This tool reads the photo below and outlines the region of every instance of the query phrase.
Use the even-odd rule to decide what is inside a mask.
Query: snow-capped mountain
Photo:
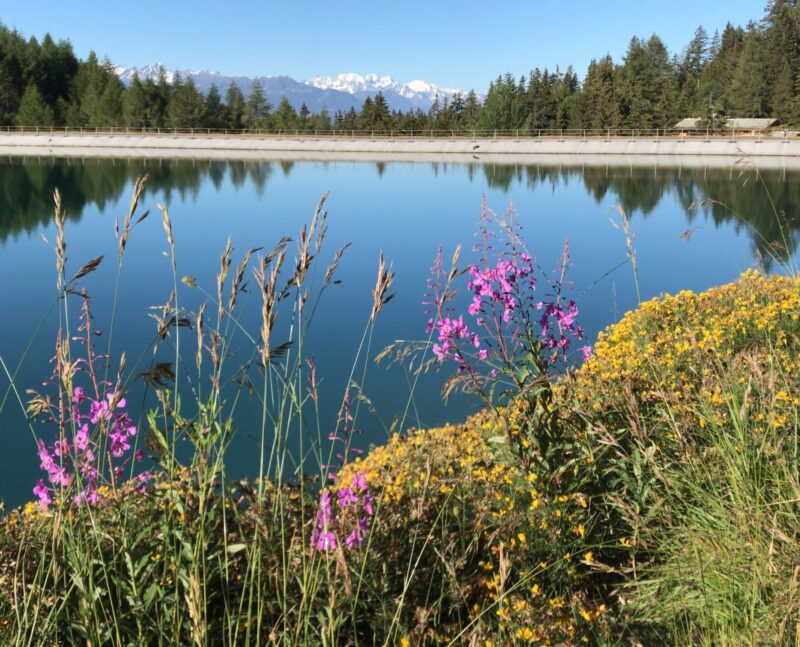
[[[455,88],[443,88],[421,80],[399,83],[389,76],[379,76],[375,74],[362,75],[354,73],[347,73],[332,77],[318,76],[306,81],[299,81],[287,76],[266,76],[258,78],[268,100],[273,106],[277,106],[284,95],[297,110],[304,102],[313,113],[326,109],[331,113],[348,110],[352,107],[359,109],[367,97],[373,97],[380,92],[385,98],[391,110],[405,111],[418,108],[427,111],[437,96],[442,100],[459,92],[467,94]],[[214,84],[223,95],[231,83],[236,84],[247,97],[256,78],[224,75],[218,72],[185,70],[179,72],[182,78],[191,78],[201,92],[207,92]],[[178,71],[167,70],[158,63],[139,68],[116,66],[113,71],[127,86],[136,73],[142,81],[149,79],[157,81],[162,70],[168,83],[172,83]]]
[[[405,83],[396,82],[391,76],[379,76],[375,74],[361,75],[354,73],[346,73],[333,77],[317,76],[304,83],[320,89],[333,89],[345,92],[352,95],[373,95],[380,91],[385,95],[392,94],[407,99],[419,107],[428,109],[437,96],[442,100],[446,97],[450,98],[457,93],[466,94],[459,89],[440,87],[421,80],[416,80]]]

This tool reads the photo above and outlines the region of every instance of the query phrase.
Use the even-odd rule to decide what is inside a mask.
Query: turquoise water
[[[686,289],[698,291],[731,280],[753,265],[780,272],[797,257],[799,175],[777,170],[741,177],[737,169],[587,168],[410,163],[125,161],[16,159],[0,162],[0,286],[4,299],[0,356],[15,375],[15,386],[24,400],[26,388],[40,388],[49,375],[57,331],[52,191],[59,186],[67,213],[66,235],[69,275],[95,256],[106,255],[101,267],[82,282],[91,295],[96,327],[104,329],[109,321],[116,277],[114,219],[125,214],[134,179],[147,171],[151,179],[141,207],[152,212],[131,234],[122,278],[112,358],[125,350],[131,375],[144,370],[152,360],[149,346],[156,330],[148,308],[167,302],[173,282],[157,203],[167,204],[173,222],[179,276],[192,275],[212,294],[220,256],[229,235],[236,249],[234,264],[252,246],[271,248],[282,235],[296,236],[323,192],[328,191],[329,231],[321,272],[337,247],[351,242],[339,268],[338,280],[319,304],[306,351],[315,357],[321,393],[320,408],[324,428],[331,428],[370,309],[380,251],[396,271],[395,296],[378,319],[370,352],[372,356],[395,339],[422,339],[426,318],[421,301],[437,245],[442,244],[447,258],[458,243],[470,248],[484,195],[490,208],[504,213],[512,202],[533,255],[543,268],[553,268],[566,239],[570,240],[572,295],[579,303],[581,321],[590,340],[638,302],[623,235],[610,222],[617,204],[632,216],[642,299]],[[28,500],[39,471],[33,435],[53,433],[44,423],[28,425],[6,377],[0,373],[0,396],[6,396],[0,416],[5,451],[0,452],[0,496],[9,506]],[[410,378],[402,367],[371,364],[362,388],[376,410],[359,417],[361,446],[384,441],[391,422],[407,408]],[[409,426],[431,425],[465,418],[479,403],[463,396],[443,404],[439,389],[447,373],[426,375],[417,390]],[[240,475],[254,475],[260,412],[258,401],[245,399],[237,408],[238,439],[229,456],[229,470]],[[243,326],[257,334],[260,299],[254,289],[242,297]],[[134,414],[153,404],[140,384],[129,399]],[[201,290],[181,291],[181,306],[193,311],[203,299]],[[241,337],[240,357],[245,357],[246,343]],[[73,299],[70,308],[77,315],[79,303]],[[185,344],[194,349],[194,333]]]

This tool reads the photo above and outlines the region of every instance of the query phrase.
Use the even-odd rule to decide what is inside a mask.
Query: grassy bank
[[[28,413],[51,419],[52,434],[38,446],[45,477],[35,486],[38,500],[4,516],[0,538],[0,640],[5,644],[161,645],[672,644],[795,644],[800,638],[800,610],[797,602],[800,513],[798,454],[800,291],[796,279],[748,272],[734,282],[700,294],[682,293],[646,302],[605,332],[576,369],[577,307],[560,292],[569,263],[566,247],[558,280],[545,289],[513,223],[484,215],[479,259],[468,264],[470,315],[452,311],[453,291],[461,279],[459,250],[448,265],[439,254],[426,297],[431,311],[427,340],[383,353],[421,368],[453,367],[448,389],[466,389],[485,402],[485,411],[460,424],[422,430],[407,427],[361,457],[350,451],[358,416],[357,390],[348,384],[330,444],[318,415],[316,375],[303,352],[304,333],[312,323],[315,299],[332,283],[344,250],[333,252],[322,267],[326,217],[321,205],[291,248],[285,240],[269,252],[249,251],[235,265],[232,248],[226,249],[206,304],[193,313],[180,308],[181,292],[199,288],[191,277],[174,277],[173,296],[157,313],[155,342],[173,350],[175,359],[148,372],[154,405],[135,417],[124,400],[133,372],[118,358],[107,370],[94,349],[89,303],[79,281],[100,263],[69,272],[64,264],[63,217],[56,207],[59,308],[63,333],[49,386],[29,398]],[[262,468],[252,483],[229,476],[224,454],[235,430],[232,385],[246,381],[262,409]],[[251,265],[261,301],[262,329],[246,333],[252,345],[247,363],[232,368],[231,331],[239,330],[239,297]],[[381,260],[353,376],[372,361],[371,332],[391,299],[392,273]],[[138,186],[128,215],[118,226],[118,272],[122,272],[128,237],[138,218]],[[161,219],[174,265],[176,247],[167,210]],[[275,337],[280,316],[292,321],[290,339]],[[191,445],[190,457],[175,454],[178,441]],[[177,388],[191,379],[193,399]]]

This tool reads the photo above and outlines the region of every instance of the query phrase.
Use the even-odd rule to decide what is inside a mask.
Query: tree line
[[[0,25],[0,126],[45,127],[213,128],[218,129],[423,131],[428,130],[515,130],[526,134],[544,129],[670,128],[683,117],[699,117],[708,124],[730,117],[774,117],[788,125],[800,125],[800,8],[797,0],[770,0],[762,19],[741,27],[728,26],[710,36],[701,26],[681,53],[671,53],[657,34],[645,39],[633,36],[620,63],[608,55],[592,60],[582,82],[571,66],[564,71],[537,68],[518,78],[511,73],[496,77],[481,101],[475,91],[435,100],[429,110],[392,111],[382,93],[365,100],[359,110],[312,113],[304,103],[297,111],[284,96],[277,106],[271,106],[257,80],[246,98],[234,83],[223,92],[214,85],[206,94],[198,90],[192,79],[175,75],[169,83],[164,72],[157,79],[133,77],[126,87],[114,73],[112,64],[90,53],[86,60],[77,59],[68,40],[54,41],[48,34],[39,42]]]

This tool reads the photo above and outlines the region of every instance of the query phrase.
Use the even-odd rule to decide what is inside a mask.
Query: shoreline
[[[673,138],[620,138],[616,139],[542,138],[522,139],[374,138],[231,135],[178,134],[0,133],[0,156],[19,157],[176,158],[202,160],[265,160],[384,162],[433,162],[514,164],[558,166],[612,166],[731,167],[744,160],[759,168],[800,169],[800,139],[766,138],[713,139]]]

